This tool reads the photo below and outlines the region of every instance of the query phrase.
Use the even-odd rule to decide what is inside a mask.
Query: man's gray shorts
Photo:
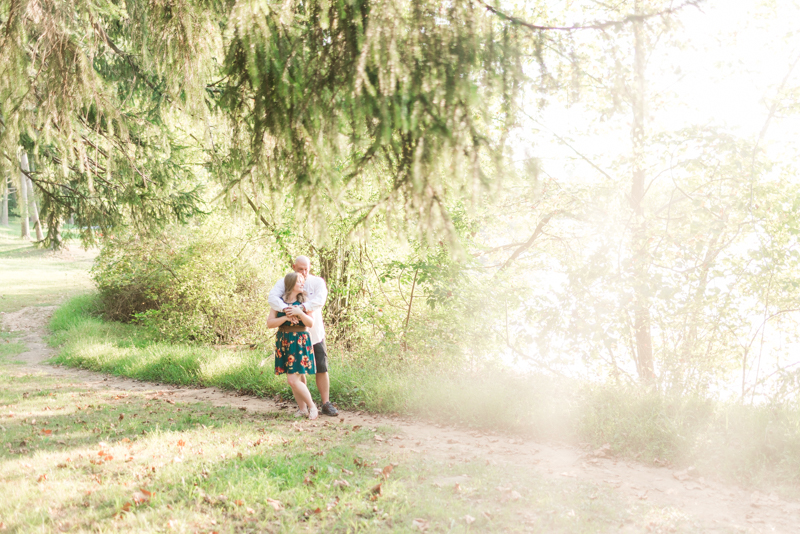
[[[327,373],[328,371],[327,353],[326,348],[325,341],[324,339],[318,343],[313,345],[313,349],[315,357],[315,361],[316,373]]]

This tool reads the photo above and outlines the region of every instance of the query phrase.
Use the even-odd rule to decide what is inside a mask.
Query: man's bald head
[[[310,261],[308,257],[300,255],[296,257],[292,266],[292,270],[297,273],[302,274],[307,279],[310,268]]]

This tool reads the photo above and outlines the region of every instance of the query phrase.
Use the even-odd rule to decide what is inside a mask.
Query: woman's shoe
[[[293,415],[296,418],[306,417],[310,414],[306,411],[298,409]]]
[[[309,419],[314,420],[318,418],[318,411],[316,406],[314,405],[313,404],[310,408],[309,413],[308,415]]]

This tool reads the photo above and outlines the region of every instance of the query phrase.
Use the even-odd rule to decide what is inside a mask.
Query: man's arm
[[[283,301],[282,297],[285,292],[284,281],[281,277],[269,293],[268,300],[271,308],[279,312],[284,310],[288,305]]]
[[[312,312],[322,309],[326,302],[328,293],[327,287],[324,279],[320,277],[315,277],[314,283],[315,281],[314,293],[307,302],[302,305],[306,310]]]

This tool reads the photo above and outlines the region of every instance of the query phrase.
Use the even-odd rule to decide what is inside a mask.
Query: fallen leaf
[[[178,525],[178,521],[176,520],[168,520],[167,525],[168,529],[173,530],[175,530],[176,529]]]
[[[268,498],[266,500],[267,504],[271,505],[275,511],[279,511],[283,508],[283,504],[279,501],[274,499]]]
[[[43,434],[48,435],[52,434],[53,431],[49,429],[42,429],[41,432]]]
[[[370,489],[370,493],[375,496],[382,496],[382,483],[380,483]]]
[[[459,483],[455,483],[453,488],[454,492],[458,493],[461,492],[461,487]]]
[[[183,447],[187,444],[186,443],[184,440],[180,439],[177,442],[177,446],[179,447]]]
[[[415,518],[412,522],[412,528],[424,532],[428,529],[430,523],[426,520],[421,518]]]
[[[374,437],[375,440],[379,442],[383,442],[384,440],[384,438],[379,435],[376,434]]]
[[[343,479],[339,479],[341,480],[334,480],[332,484],[333,487],[350,487],[350,486],[349,482]]]
[[[235,499],[234,504],[238,506],[242,506],[244,505],[244,501],[242,500],[236,500]]]
[[[303,481],[303,484],[308,485],[312,485],[315,483],[307,476],[306,475]]]
[[[154,493],[142,488],[134,493],[133,500],[134,504],[138,505],[146,503],[150,501],[154,494]]]
[[[381,473],[384,478],[384,479],[388,479],[394,468],[394,466],[390,464],[386,466],[382,469]]]
[[[255,514],[255,510],[249,507],[246,508],[246,513],[251,515]]]
[[[462,518],[467,525],[471,524],[477,520],[473,517],[469,515],[466,515]]]
[[[40,482],[47,481],[47,476],[46,474],[42,474],[38,477],[37,482]]]
[[[120,414],[118,420],[121,421],[124,419],[124,414]]]
[[[318,514],[320,514],[322,511],[320,507],[317,507],[314,511],[313,509],[313,513]]]

